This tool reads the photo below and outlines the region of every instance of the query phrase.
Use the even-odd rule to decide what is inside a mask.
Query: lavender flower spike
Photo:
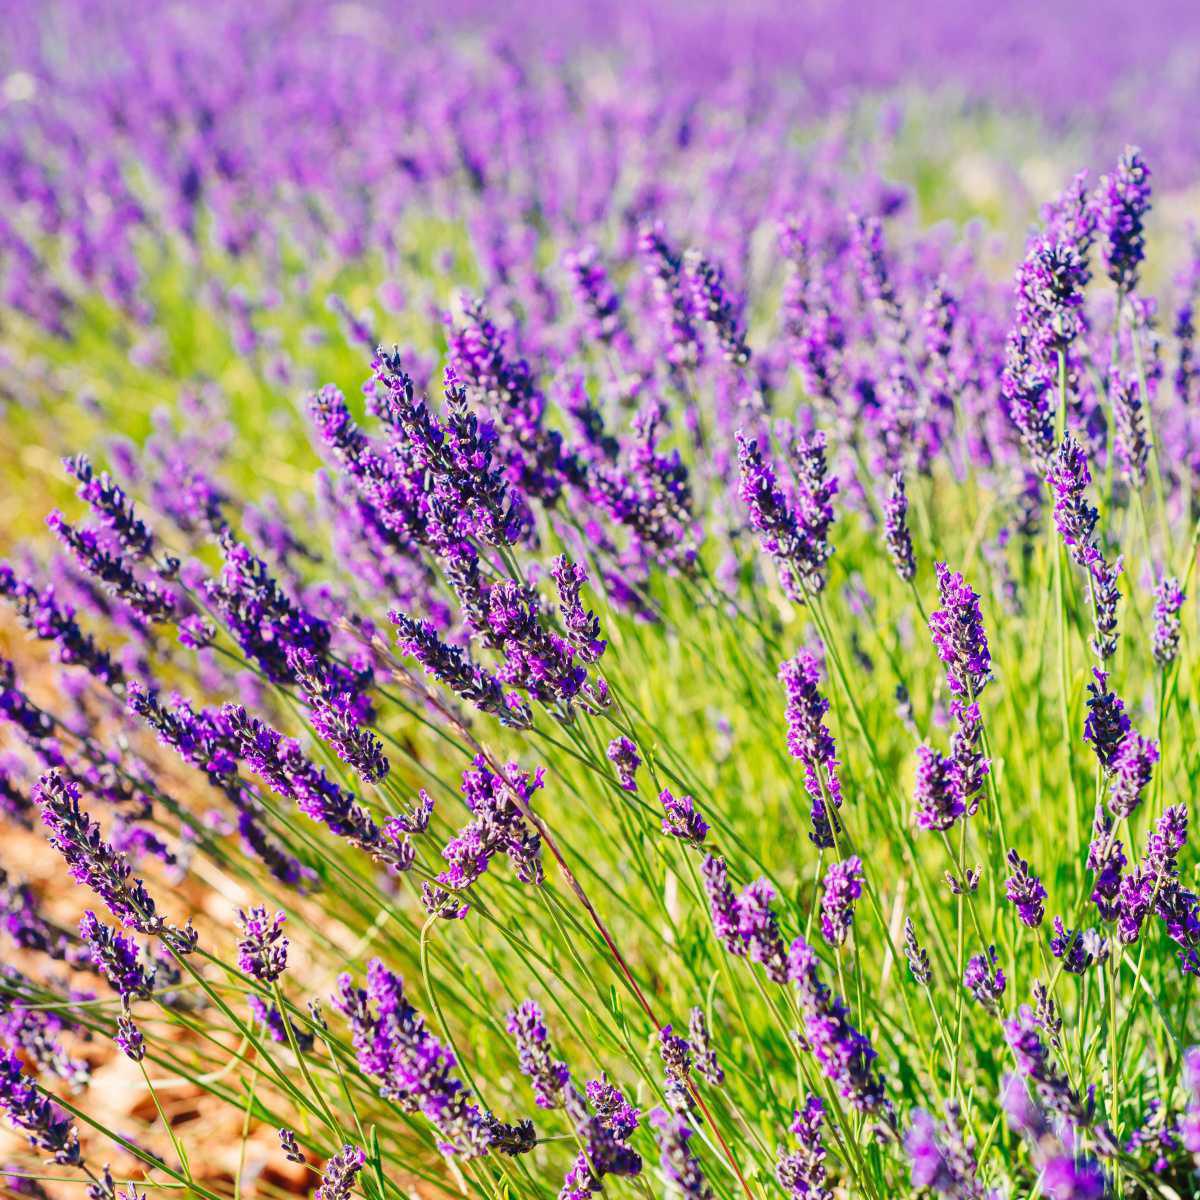
[[[1044,918],[1046,891],[1039,878],[1031,869],[1029,863],[1022,859],[1015,849],[1009,849],[1007,860],[1012,872],[1006,881],[1005,890],[1006,897],[1017,909],[1018,915],[1022,922],[1031,928],[1039,926]]]
[[[950,691],[957,697],[976,699],[991,679],[991,656],[979,606],[979,595],[969,587],[960,573],[950,571],[945,563],[936,563],[936,571],[941,607],[930,615],[929,624],[935,648],[945,667]]]
[[[125,855],[117,851],[101,837],[99,826],[80,808],[78,786],[59,772],[51,771],[41,777],[34,789],[34,797],[41,806],[43,822],[48,827],[50,844],[64,856],[73,879],[93,889],[123,924],[147,934],[169,934],[176,952],[185,953],[195,946],[195,936],[190,929],[178,930],[167,926],[141,880],[131,878],[132,870]]]
[[[606,756],[616,766],[620,787],[626,791],[636,794],[637,788],[635,774],[641,762],[636,745],[627,737],[620,735],[612,740],[607,747]]]
[[[794,1110],[790,1129],[796,1140],[796,1149],[786,1150],[781,1146],[777,1155],[776,1178],[781,1188],[795,1200],[832,1200],[832,1193],[826,1186],[825,1148],[821,1135],[821,1128],[824,1121],[824,1106],[818,1095],[808,1094],[803,1109]]]
[[[907,517],[909,505],[903,474],[898,471],[891,476],[889,494],[883,505],[883,520],[884,542],[901,581],[908,582],[915,578],[916,568],[911,535],[909,530]]]
[[[890,1120],[892,1115],[890,1103],[886,1096],[883,1079],[875,1067],[876,1054],[868,1039],[850,1023],[848,1011],[842,1001],[833,997],[829,989],[819,978],[817,955],[803,938],[797,937],[791,945],[788,956],[788,977],[796,987],[799,1007],[804,1020],[803,1033],[816,1059],[841,1096],[862,1112],[879,1114]]]
[[[664,1109],[653,1109],[650,1118],[660,1150],[662,1172],[671,1193],[686,1200],[712,1200],[714,1194],[705,1179],[699,1162],[688,1144],[694,1132],[682,1116],[669,1114]]]
[[[842,802],[835,742],[824,721],[830,702],[819,692],[820,668],[815,655],[803,650],[793,659],[781,664],[779,671],[787,696],[786,718],[788,723],[787,741],[790,753],[804,765],[805,783],[811,802],[812,826],[809,837],[817,847],[832,848],[841,826],[837,814]]]
[[[990,946],[985,954],[974,955],[969,960],[964,971],[963,984],[967,990],[981,1006],[994,1015],[999,1014],[999,1002],[1006,988],[1006,978],[1003,970],[996,965],[997,954],[994,946]]]
[[[242,928],[238,964],[242,971],[263,983],[270,984],[280,977],[287,968],[288,939],[281,932],[287,916],[280,911],[270,916],[266,908],[260,906],[239,912]]]
[[[702,1007],[696,1006],[691,1009],[689,1017],[689,1042],[693,1053],[695,1070],[704,1080],[713,1086],[722,1086],[725,1077],[724,1072],[718,1062],[716,1054],[712,1047],[709,1029]]]
[[[853,923],[855,902],[862,894],[862,863],[858,856],[852,856],[844,861],[831,863],[825,875],[821,905],[821,929],[825,940],[832,945],[839,946],[845,942]]]
[[[662,821],[662,830],[664,834],[677,838],[694,846],[701,846],[709,830],[709,826],[696,809],[693,797],[686,795],[676,798],[667,788],[660,793],[659,799],[665,814]]]
[[[1140,265],[1145,255],[1144,218],[1150,207],[1150,172],[1136,147],[1127,147],[1120,157],[1114,172],[1101,178],[1096,195],[1099,231],[1103,237],[1102,254],[1107,273],[1121,294],[1129,294],[1137,288]]]
[[[1155,589],[1153,648],[1154,661],[1161,667],[1169,666],[1177,656],[1180,637],[1180,611],[1186,598],[1178,579],[1166,576]]]
[[[366,1158],[363,1149],[349,1145],[345,1145],[330,1158],[323,1173],[321,1186],[314,1191],[313,1200],[351,1200],[352,1188],[355,1180],[365,1164]]]
[[[521,1072],[532,1082],[536,1104],[540,1107],[550,1109],[562,1106],[564,1090],[569,1082],[569,1073],[566,1063],[551,1058],[549,1038],[542,1011],[534,1001],[527,1000],[506,1015],[506,1028],[515,1037]]]
[[[80,1147],[75,1124],[51,1099],[44,1095],[23,1071],[21,1059],[12,1050],[2,1049],[0,1053],[0,1107],[11,1122],[27,1135],[32,1146],[49,1154],[59,1165],[78,1165],[81,1161]]]
[[[1142,792],[1150,782],[1154,765],[1158,761],[1159,753],[1157,743],[1132,731],[1123,738],[1112,759],[1109,786],[1109,809],[1118,820],[1131,816],[1140,803]]]

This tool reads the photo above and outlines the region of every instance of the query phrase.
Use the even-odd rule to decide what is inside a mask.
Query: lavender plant
[[[1200,1048],[1192,989],[1200,968],[1200,902],[1188,824],[1197,763],[1194,581],[1200,526],[1195,320],[1200,258],[1178,221],[1196,177],[1194,71],[1164,65],[1198,20],[1157,1],[1087,14],[1025,7],[964,23],[960,7],[922,4],[921,38],[908,45],[884,6],[749,4],[732,26],[693,8],[569,5],[552,21],[473,6],[176,5],[148,22],[133,3],[7,5],[0,58],[0,418],[5,506],[0,548],[0,1088],[2,1189],[30,1196],[260,1198],[585,1197],[1185,1197],[1200,1188]],[[1010,36],[1036,14],[1044,46]],[[971,105],[924,86],[954,77]],[[1143,139],[1111,162],[1116,128]]]

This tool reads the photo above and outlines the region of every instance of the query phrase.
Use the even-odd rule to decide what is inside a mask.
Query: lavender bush
[[[1200,537],[1200,364],[1194,347],[1200,244],[1181,218],[1194,194],[1198,9],[1102,3],[1090,13],[926,4],[912,24],[885,6],[750,4],[736,14],[634,3],[503,14],[472,4],[163,6],[5,3],[0,66],[0,477],[6,486],[0,541],[0,1112],[0,1189],[27,1196],[359,1197],[916,1197],[1178,1198],[1200,1194],[1200,1038],[1193,1006],[1200,922],[1189,818],[1197,761],[1194,574]],[[1036,16],[1045,36],[1032,46],[1014,36]],[[118,1111],[112,1080],[141,1101]]]

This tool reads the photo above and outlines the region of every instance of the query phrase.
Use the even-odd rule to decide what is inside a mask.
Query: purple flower
[[[848,1010],[840,999],[835,999],[828,988],[819,978],[817,955],[803,938],[797,937],[791,945],[788,956],[788,977],[796,988],[805,1039],[825,1074],[835,1085],[840,1095],[861,1112],[877,1113],[890,1118],[891,1106],[886,1096],[883,1079],[875,1067],[876,1054],[867,1038],[850,1023]]]
[[[616,768],[620,785],[624,790],[636,794],[637,790],[635,774],[641,762],[636,745],[624,735],[614,738],[608,745],[606,755]]]
[[[119,995],[126,1011],[133,1000],[146,999],[151,995],[153,983],[142,964],[140,948],[134,940],[98,920],[93,912],[87,910],[80,921],[79,930],[80,936],[89,948],[93,965]]]
[[[672,1194],[691,1200],[712,1200],[713,1193],[705,1179],[699,1162],[688,1144],[694,1133],[682,1115],[668,1113],[662,1109],[653,1109],[649,1115],[659,1147],[662,1172]]]
[[[1099,230],[1103,238],[1102,255],[1107,273],[1122,295],[1136,291],[1140,264],[1144,257],[1144,218],[1150,207],[1150,173],[1137,148],[1127,147],[1120,157],[1114,172],[1101,178],[1096,195]]]
[[[630,1177],[639,1175],[643,1166],[641,1156],[627,1144],[638,1125],[639,1115],[616,1087],[602,1077],[586,1084],[586,1097],[570,1086],[565,1092],[565,1106],[576,1132],[584,1147],[564,1179],[559,1200],[584,1200],[602,1190],[602,1178],[607,1175]],[[595,1112],[589,1111],[589,1100]]]
[[[823,936],[828,943],[837,946],[844,944],[853,923],[855,903],[862,893],[862,864],[859,856],[853,856],[843,861],[832,863],[826,871],[821,902],[821,927]]]
[[[505,694],[500,681],[492,674],[473,663],[462,648],[441,642],[433,623],[414,619],[394,609],[388,619],[398,628],[397,643],[402,653],[416,658],[428,674],[433,675],[459,697],[483,711],[494,715],[504,724],[526,729],[533,721],[528,704],[514,694]]]
[[[21,1059],[11,1050],[0,1050],[0,1108],[14,1125],[28,1136],[31,1146],[48,1154],[60,1165],[78,1165],[81,1161],[79,1142],[74,1121],[46,1096],[23,1071]]]
[[[521,770],[516,763],[507,764],[504,778],[492,772],[480,754],[463,774],[461,790],[474,817],[444,848],[443,854],[448,866],[438,877],[440,883],[457,890],[467,887],[486,871],[493,857],[502,851],[508,856],[521,882],[540,886],[544,879],[540,835],[530,826],[527,815],[531,798],[543,785],[543,773],[541,769],[532,774]]]
[[[950,1103],[947,1107],[945,1121],[939,1124],[923,1109],[914,1110],[910,1127],[904,1138],[904,1146],[910,1158],[912,1186],[918,1189],[928,1189],[937,1194],[951,1197],[955,1200],[984,1200],[985,1193],[978,1179],[973,1140],[964,1138],[959,1127],[958,1107]]]
[[[134,561],[141,561],[152,553],[155,539],[146,524],[137,517],[133,504],[107,472],[96,475],[87,455],[80,454],[63,460],[64,468],[80,483],[76,494],[87,503],[106,530],[113,536],[126,554]]]
[[[448,331],[450,362],[469,394],[494,417],[499,435],[498,449],[509,481],[523,496],[538,497],[547,507],[556,504],[568,478],[579,476],[579,464],[564,453],[561,434],[545,427],[546,399],[536,384],[529,362],[512,353],[480,301],[465,299],[459,318]]]
[[[365,690],[370,680],[370,672],[357,672],[343,668],[334,669],[304,648],[288,647],[286,658],[310,711],[312,724],[318,735],[330,744],[341,760],[351,766],[366,782],[377,783],[387,775],[390,767],[379,738],[365,726],[371,715],[372,706]]]
[[[218,579],[205,581],[204,591],[207,602],[242,650],[273,683],[291,683],[295,674],[287,661],[288,649],[303,649],[324,660],[329,649],[331,634],[328,624],[289,598],[264,563],[228,533],[221,538],[224,566]]]
[[[565,255],[564,264],[571,277],[576,300],[588,319],[588,335],[608,346],[626,333],[620,307],[620,298],[610,281],[597,249],[594,245],[587,245]]]
[[[1083,740],[1092,747],[1102,767],[1107,771],[1112,771],[1118,753],[1131,728],[1131,723],[1125,712],[1123,701],[1114,693],[1107,689],[1108,674],[1098,668],[1093,668],[1094,681],[1087,685],[1089,697],[1086,703],[1088,713],[1085,719]]]
[[[920,944],[911,918],[906,917],[904,928],[904,953],[913,980],[920,986],[928,987],[932,978],[932,972],[927,952]]]
[[[1137,377],[1123,376],[1115,369],[1110,376],[1109,389],[1116,429],[1115,448],[1122,475],[1132,488],[1140,489],[1146,485],[1147,465],[1150,447]]]
[[[487,624],[491,634],[503,651],[506,661],[498,676],[502,681],[525,691],[534,699],[546,705],[559,704],[568,710],[587,680],[586,667],[576,665],[577,650],[570,642],[542,626],[541,600],[533,589],[510,580],[502,580],[491,587],[488,594]]]
[[[914,801],[918,828],[935,831],[946,831],[967,811],[962,792],[962,777],[953,758],[944,756],[930,746],[923,744],[917,747],[917,767],[914,788]]]
[[[737,899],[728,880],[727,865],[723,858],[709,854],[705,857],[701,868],[705,889],[709,902],[715,933],[728,952],[736,956],[745,956],[747,948],[739,933]]]
[[[715,334],[727,361],[740,368],[750,362],[751,352],[746,342],[738,305],[728,291],[720,268],[708,261],[698,249],[692,248],[685,253],[683,263],[691,293],[692,309],[696,316],[707,323]]]
[[[464,1084],[454,1076],[455,1057],[427,1028],[422,1017],[406,998],[403,981],[376,958],[368,964],[367,989],[355,988],[349,974],[340,975],[333,1005],[349,1020],[353,1044],[361,1071],[378,1081],[381,1097],[397,1101],[405,1110],[422,1112],[439,1130],[443,1151],[470,1157],[486,1152],[493,1140],[483,1111],[468,1098]]]
[[[145,1053],[144,1037],[129,1014],[123,1012],[118,1017],[116,1034],[114,1036],[114,1043],[129,1059],[135,1062],[140,1062],[144,1059]]]
[[[788,980],[787,952],[771,902],[775,899],[775,890],[764,878],[746,885],[737,900],[738,934],[746,946],[750,958],[764,966],[768,976],[774,983],[783,984]]]
[[[1095,930],[1075,930],[1065,927],[1061,917],[1055,916],[1054,921],[1054,935],[1050,939],[1050,949],[1054,957],[1062,960],[1064,969],[1072,974],[1083,975],[1094,963],[1105,962],[1109,955],[1108,941]]]
[[[307,1161],[298,1144],[295,1132],[289,1128],[281,1127],[278,1131],[280,1144],[285,1156],[289,1161],[302,1164]]]
[[[1048,1052],[1038,1033],[1038,1026],[1033,1010],[1024,1004],[1014,1016],[1004,1022],[1005,1038],[1013,1054],[1020,1072],[1036,1089],[1043,1104],[1060,1115],[1076,1120],[1083,1119],[1083,1109],[1064,1075],[1054,1067]]]
[[[659,799],[665,814],[662,820],[662,830],[664,834],[674,837],[698,847],[703,843],[710,827],[697,811],[693,797],[686,795],[676,798],[667,788],[660,793]]]
[[[781,664],[779,671],[787,696],[786,716],[788,723],[787,739],[789,752],[804,765],[806,786],[811,802],[812,828],[808,836],[819,848],[832,848],[841,826],[837,813],[842,801],[835,741],[824,722],[830,702],[819,692],[820,668],[815,655],[802,650],[796,657]]]
[[[661,326],[666,358],[673,368],[691,369],[699,365],[702,358],[702,347],[693,320],[693,304],[686,287],[681,256],[668,244],[660,227],[647,225],[640,230],[638,238],[638,251],[653,288],[656,313]]]
[[[1109,785],[1109,809],[1118,820],[1130,817],[1140,804],[1141,794],[1151,781],[1154,764],[1159,760],[1158,744],[1131,730],[1121,741],[1112,758]]]
[[[362,1149],[351,1145],[345,1145],[327,1161],[322,1177],[321,1186],[313,1192],[314,1200],[351,1200],[352,1190],[355,1180],[365,1164],[366,1158]]]
[[[686,1113],[691,1103],[688,1087],[689,1074],[692,1067],[692,1047],[687,1039],[674,1033],[672,1025],[666,1024],[659,1031],[659,1050],[664,1069],[666,1083],[665,1092],[669,1105],[677,1112]]]
[[[725,1077],[723,1069],[719,1065],[715,1051],[712,1047],[709,1030],[703,1011],[698,1005],[689,1010],[689,1041],[694,1061],[695,1070],[705,1081],[715,1087],[722,1086]]]
[[[1179,614],[1186,597],[1177,578],[1166,576],[1155,588],[1153,652],[1156,663],[1164,668],[1174,661],[1178,653],[1181,624]]]
[[[1092,578],[1091,588],[1094,605],[1094,615],[1095,632],[1090,644],[1095,654],[1103,661],[1110,659],[1116,652],[1118,638],[1117,625],[1117,608],[1120,598],[1120,594],[1117,582],[1123,570],[1123,560],[1119,557],[1110,564],[1099,556],[1091,565],[1090,570]]]
[[[249,767],[263,778],[280,796],[293,801],[303,814],[324,825],[335,835],[344,838],[390,870],[402,872],[412,868],[415,853],[408,838],[398,840],[380,828],[353,794],[342,788],[306,756],[298,744],[285,738],[272,728],[252,717],[240,706],[226,705],[221,714],[237,744],[240,755]]]
[[[1073,558],[1086,569],[1090,569],[1099,553],[1093,541],[1099,515],[1097,509],[1086,499],[1085,492],[1091,480],[1086,451],[1068,430],[1046,474],[1047,482],[1054,497],[1054,517],[1056,526]]]
[[[67,665],[79,665],[108,687],[117,689],[124,681],[124,670],[87,634],[83,633],[74,617],[74,608],[59,603],[53,587],[48,587],[39,592],[25,581],[19,580],[8,565],[0,563],[0,592],[15,608],[22,625],[40,639],[55,642],[59,661]]]
[[[491,422],[481,422],[467,407],[466,394],[453,367],[447,367],[444,382],[446,409],[444,424],[423,403],[414,401],[412,380],[402,368],[398,351],[388,352],[380,345],[372,361],[371,402],[374,411],[389,425],[396,438],[389,449],[395,475],[419,485],[426,498],[413,500],[426,520],[426,531],[433,541],[452,542],[469,536],[493,545],[512,545],[532,523],[532,516],[520,494],[509,487],[502,463],[493,464],[499,437]],[[426,475],[420,480],[410,468],[422,470]]]
[[[581,590],[588,577],[583,567],[573,561],[564,554],[555,559],[550,573],[556,584],[559,598],[559,610],[567,640],[581,661],[589,664],[598,661],[605,651],[607,643],[599,637],[601,630],[599,619],[594,613],[584,608],[581,599]]]
[[[826,1187],[825,1147],[820,1133],[824,1119],[824,1105],[817,1095],[809,1093],[803,1108],[794,1110],[790,1130],[797,1144],[794,1149],[779,1148],[776,1164],[776,1178],[781,1188],[795,1200],[832,1200],[832,1192]]]
[[[1046,891],[1038,875],[1033,872],[1028,863],[1020,857],[1015,849],[1010,849],[1006,859],[1012,872],[1006,881],[1005,890],[1006,897],[1016,908],[1021,921],[1032,929],[1038,927],[1044,918]]]
[[[1094,1160],[1070,1154],[1057,1154],[1050,1158],[1042,1168],[1041,1183],[1048,1200],[1103,1200],[1109,1195],[1108,1182],[1101,1166]]]
[[[903,474],[897,471],[891,477],[888,497],[883,504],[883,527],[885,544],[901,581],[909,582],[915,577],[916,569],[912,540],[908,525],[907,516],[909,504]]]
[[[243,936],[239,941],[239,969],[262,983],[270,984],[280,977],[287,968],[288,939],[281,933],[287,916],[280,911],[271,916],[265,907],[257,906],[247,911],[239,910]]]
[[[49,830],[49,842],[65,858],[72,878],[92,889],[122,923],[143,933],[168,936],[177,953],[187,953],[195,946],[195,936],[189,926],[183,930],[167,926],[141,880],[131,878],[131,868],[124,854],[118,852],[102,838],[99,826],[80,808],[78,786],[58,772],[52,771],[42,776],[34,787],[34,797],[41,807],[43,822]]]
[[[551,1109],[562,1106],[564,1090],[569,1082],[569,1071],[565,1062],[554,1060],[551,1055],[549,1036],[541,1009],[533,1000],[527,1000],[506,1015],[506,1028],[515,1038],[521,1072],[532,1082],[536,1104],[542,1108]]]
[[[974,701],[991,680],[991,658],[978,601],[980,597],[967,584],[960,573],[950,571],[945,563],[935,563],[941,608],[930,614],[929,625],[936,651],[945,668],[951,694]]]
[[[981,1006],[994,1015],[999,1014],[999,1002],[1006,988],[1006,978],[1002,969],[997,966],[997,954],[994,946],[989,946],[986,953],[972,956],[968,961],[964,970],[963,983],[965,988]]]
[[[1093,836],[1089,849],[1086,866],[1095,876],[1091,899],[1096,905],[1102,919],[1111,921],[1119,911],[1117,902],[1123,869],[1126,863],[1122,843],[1112,837],[1112,823],[1105,818],[1101,807],[1097,805],[1093,826]]]
[[[832,497],[837,493],[837,480],[828,478],[824,435],[818,432],[810,439],[797,439],[793,453],[797,484],[794,507],[779,486],[773,465],[759,449],[758,442],[737,431],[736,436],[740,474],[739,495],[749,511],[751,527],[758,533],[763,550],[776,561],[785,593],[796,603],[805,603],[809,595],[821,591],[825,585],[824,567],[833,552],[827,533],[833,520]]]
[[[177,602],[174,595],[155,584],[139,579],[131,564],[123,555],[106,550],[97,534],[89,529],[80,529],[67,521],[57,509],[47,516],[46,524],[58,539],[72,554],[82,570],[100,583],[106,593],[121,600],[146,622],[159,623],[173,620],[177,614]]]

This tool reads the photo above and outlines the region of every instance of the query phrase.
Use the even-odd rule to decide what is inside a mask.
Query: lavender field
[[[0,0],[0,1194],[61,1200],[515,1200],[519,1198],[1103,1200],[1200,1197],[1200,860],[1188,833],[1200,771],[1200,348],[1200,4],[941,2],[565,3]]]

